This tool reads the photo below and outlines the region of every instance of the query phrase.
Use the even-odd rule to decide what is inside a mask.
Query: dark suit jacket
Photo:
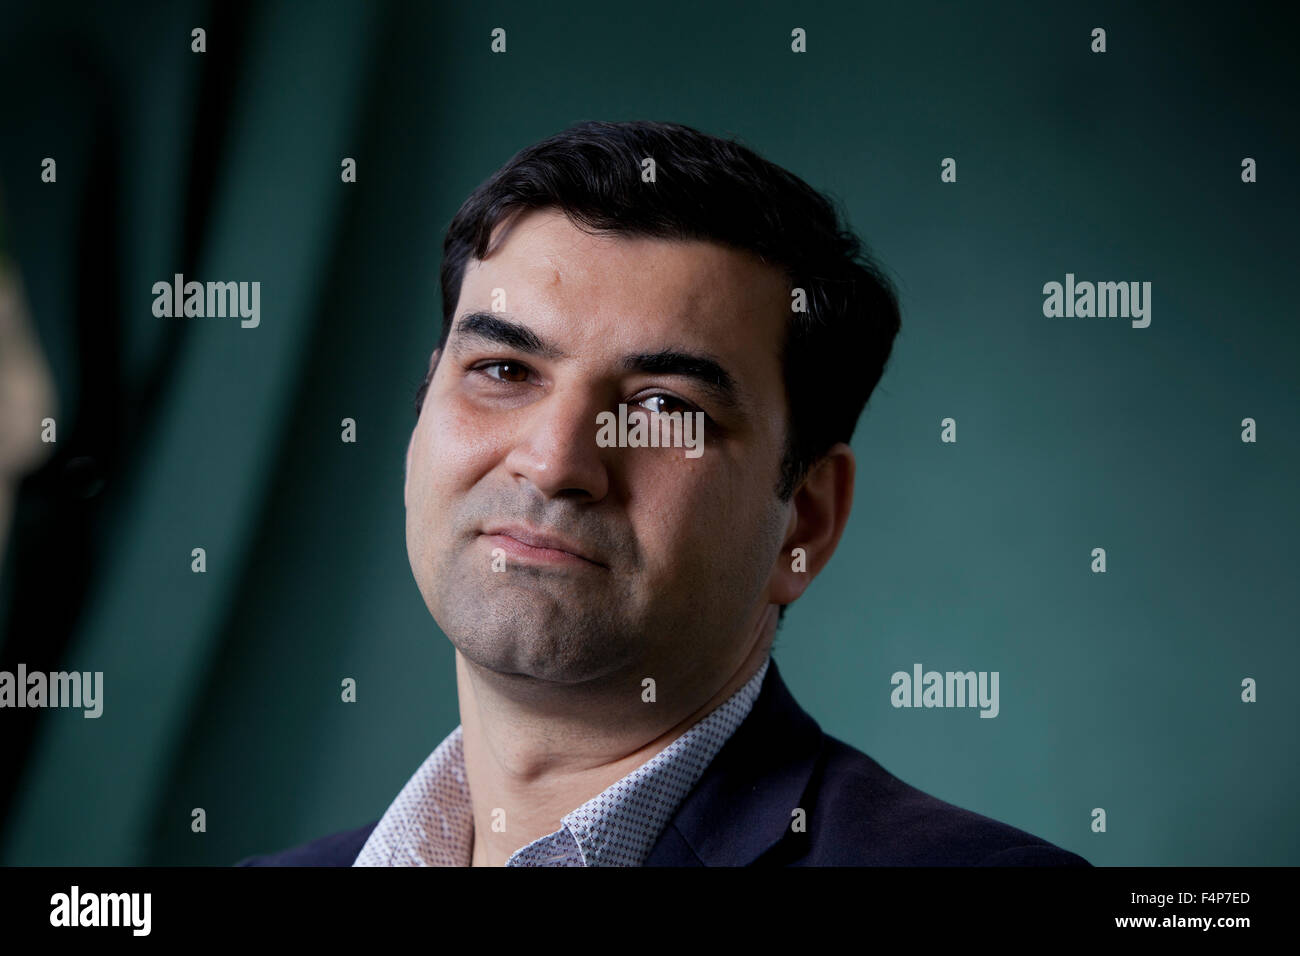
[[[672,818],[649,855],[645,866],[846,865],[930,866],[1090,866],[1085,859],[1016,828],[941,801],[899,780],[862,752],[825,733],[791,696],[773,660],[752,710],[718,754]],[[277,853],[243,860],[237,866],[351,866],[376,823],[360,828],[332,835]],[[796,807],[806,811],[806,829],[801,833],[791,829]]]

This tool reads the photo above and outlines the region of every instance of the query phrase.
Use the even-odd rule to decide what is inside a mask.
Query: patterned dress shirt
[[[757,697],[770,662],[770,656],[741,689],[652,758],[561,819],[561,828],[513,852],[506,866],[641,866],[672,816],[718,752],[749,713]],[[470,866],[473,841],[472,808],[463,759],[462,727],[458,725],[416,771],[373,830],[353,866]]]

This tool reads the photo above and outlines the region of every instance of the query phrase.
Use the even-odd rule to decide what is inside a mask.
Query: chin
[[[518,608],[499,606],[486,614],[480,612],[468,620],[452,614],[446,624],[438,618],[443,631],[466,660],[479,667],[503,676],[520,676],[558,684],[576,684],[593,681],[630,668],[633,662],[628,648],[605,632],[590,630],[590,620],[578,625],[563,614],[547,614],[536,600],[528,612],[518,613]]]

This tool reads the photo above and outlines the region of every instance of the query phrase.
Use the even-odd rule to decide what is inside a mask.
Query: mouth
[[[605,564],[590,555],[584,547],[564,538],[519,525],[501,525],[488,527],[481,534],[495,547],[499,547],[515,558],[531,563],[536,563],[607,568]]]

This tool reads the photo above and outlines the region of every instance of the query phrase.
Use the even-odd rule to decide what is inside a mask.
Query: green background
[[[451,647],[426,612],[405,557],[401,481],[414,393],[439,330],[438,271],[443,230],[464,197],[516,150],[583,119],[660,119],[738,138],[834,197],[900,287],[904,330],[853,442],[860,463],[853,515],[837,556],[787,617],[773,652],[796,698],[823,726],[922,790],[1032,832],[1102,865],[1298,864],[1297,429],[1295,57],[1289,17],[1251,5],[726,3],[241,4],[7,5],[0,8],[0,176],[9,242],[59,394],[60,448],[22,487],[0,585],[6,655],[59,650],[46,666],[105,672],[104,716],[48,710],[15,767],[0,837],[0,862],[12,864],[223,864],[378,819],[415,768],[458,722]],[[929,669],[1000,671],[1001,714],[891,708],[889,675],[917,662]],[[151,285],[178,272],[202,280],[261,280],[262,323],[153,317]],[[1070,272],[1080,279],[1152,281],[1152,323],[1043,317],[1041,286]],[[88,442],[104,473],[101,491],[62,505],[51,483]],[[64,629],[40,631],[32,587]],[[38,182],[42,157],[58,158],[58,184]],[[359,182],[340,183],[341,157],[356,157]],[[939,442],[940,420],[957,419],[958,444]],[[1240,182],[1242,157],[1258,160],[1259,183]],[[957,158],[958,183],[939,182],[942,158]],[[190,52],[192,27],[206,26],[208,53]],[[1108,53],[1089,52],[1094,26],[1107,28]],[[507,29],[507,54],[490,53],[490,30]],[[1090,573],[1092,548],[1107,549],[1108,573]],[[1258,703],[1240,702],[1243,677],[1259,681]],[[357,444],[339,442],[343,417],[357,419]],[[357,703],[339,702],[342,678],[358,680]],[[207,574],[189,571],[194,546],[207,548]],[[794,26],[807,29],[808,53],[789,51]],[[1259,442],[1240,442],[1245,416],[1258,421]],[[1090,832],[1092,808],[1107,810],[1107,833]],[[190,832],[193,807],[207,810],[207,833]]]

